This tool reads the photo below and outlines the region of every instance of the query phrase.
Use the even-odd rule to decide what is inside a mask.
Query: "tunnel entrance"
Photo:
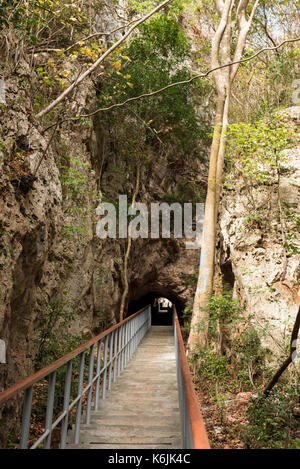
[[[172,299],[166,297],[159,294],[155,292],[151,292],[147,294],[136,300],[131,301],[128,306],[128,316],[136,312],[146,306],[150,304],[151,306],[151,325],[172,325],[173,311],[173,303]],[[180,315],[180,310],[177,309],[178,315]]]

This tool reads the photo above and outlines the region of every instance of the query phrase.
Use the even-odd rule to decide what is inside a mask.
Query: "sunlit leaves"
[[[284,166],[285,156],[283,151],[290,147],[293,141],[294,133],[290,128],[280,122],[279,118],[277,117],[272,120],[261,120],[255,123],[246,123],[240,122],[229,126],[227,137],[228,144],[227,149],[228,160],[235,165],[238,170],[252,183],[269,184],[276,173],[277,170]]]

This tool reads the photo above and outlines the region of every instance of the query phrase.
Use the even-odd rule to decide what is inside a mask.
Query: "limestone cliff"
[[[292,148],[285,151],[285,166],[279,181],[274,176],[270,185],[256,184],[250,193],[237,167],[229,176],[230,185],[225,183],[220,212],[219,249],[218,250],[220,269],[223,278],[234,290],[234,295],[241,298],[246,306],[246,310],[259,330],[266,330],[261,339],[275,354],[282,353],[284,345],[289,342],[290,330],[298,310],[299,298],[300,261],[299,249],[300,245],[298,219],[300,212],[300,147],[296,140]],[[281,113],[281,120],[289,123],[299,131],[300,108],[296,106]],[[286,251],[284,245],[287,239],[292,239],[292,249]]]

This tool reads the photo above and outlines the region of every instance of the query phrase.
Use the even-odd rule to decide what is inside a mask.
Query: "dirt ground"
[[[249,403],[249,399],[252,394],[251,392],[241,392],[237,394],[227,394],[219,407],[206,390],[196,389],[196,394],[198,398],[202,414],[206,427],[209,439],[212,449],[245,449],[246,447],[242,439],[242,429],[248,424],[246,413]]]

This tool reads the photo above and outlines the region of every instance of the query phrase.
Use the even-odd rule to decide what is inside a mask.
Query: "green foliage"
[[[295,135],[294,131],[284,124],[280,123],[280,117],[278,116],[268,120],[261,120],[255,123],[246,123],[240,122],[229,126],[227,137],[227,150],[228,160],[231,164],[232,170],[234,166],[251,185],[256,183],[269,185],[273,178],[277,176],[277,171],[281,172],[284,168],[284,163],[286,158],[282,152],[291,147],[294,140]]]
[[[88,235],[88,231],[84,221],[92,207],[89,207],[88,198],[96,199],[98,195],[96,194],[91,194],[91,192],[87,182],[88,180],[86,172],[88,164],[83,162],[79,157],[72,157],[68,155],[63,157],[57,165],[60,172],[60,180],[62,187],[64,206],[65,213],[70,215],[77,220],[73,223],[69,223],[62,226],[61,233],[62,236],[67,239],[76,238],[81,238]]]
[[[300,390],[299,383],[293,383],[292,385],[282,384],[273,389],[267,397],[260,393],[253,398],[247,412],[249,424],[245,430],[243,438],[247,447],[254,449],[268,448],[275,449],[294,449],[299,448],[300,434],[300,421],[297,412],[299,413],[299,407]]]
[[[36,341],[37,348],[36,363],[36,367],[41,368],[49,364],[53,361],[75,348],[78,343],[78,336],[70,336],[69,332],[69,328],[76,319],[77,317],[72,306],[68,303],[55,302],[46,307],[39,316],[37,324],[38,334]]]
[[[299,77],[298,73],[297,64],[299,60],[299,48],[296,47],[287,49],[287,48],[279,49],[278,53],[274,54],[269,54],[267,57],[266,64],[258,72],[262,77],[262,92],[264,95],[264,99],[261,99],[253,109],[253,120],[264,118],[267,115],[271,116],[279,108],[285,108],[291,106],[291,93],[293,81]]]
[[[233,326],[243,318],[242,313],[244,309],[240,304],[239,299],[232,299],[232,291],[224,291],[219,295],[212,295],[208,304],[209,320],[209,332],[212,337],[216,337],[217,333],[217,325],[225,326],[230,324]]]
[[[296,244],[299,232],[300,224],[300,217],[297,216],[296,212],[292,208],[290,204],[286,202],[282,202],[285,217],[286,225],[286,231],[285,236],[286,240],[284,244],[284,248],[286,249],[287,256],[296,255],[300,253],[299,244],[299,240],[297,245]]]
[[[185,307],[183,313],[182,312],[182,317],[181,330],[184,342],[187,341],[189,334],[190,330],[190,326],[192,314],[192,307],[188,305],[188,306]]]
[[[290,383],[281,380],[268,396],[264,396],[262,390],[267,382],[274,374],[274,370],[270,365],[266,367],[266,358],[270,351],[261,345],[261,340],[265,335],[268,329],[259,329],[251,322],[251,318],[243,315],[243,308],[231,298],[231,292],[226,292],[220,295],[212,296],[209,303],[210,323],[209,345],[201,349],[196,349],[190,359],[194,366],[197,385],[210,394],[212,400],[216,407],[220,424],[227,430],[232,432],[234,438],[236,431],[247,447],[252,449],[267,448],[299,448],[300,434],[299,408],[300,396],[300,383],[298,374],[290,375]],[[231,393],[252,390],[254,386],[256,393],[252,398],[247,411],[247,425],[235,427],[227,427],[224,399],[230,399]],[[219,347],[222,342],[224,347]]]
[[[8,27],[12,24],[22,39],[30,45],[37,46],[51,35],[56,45],[64,45],[70,43],[70,33],[73,27],[81,32],[87,25],[87,17],[79,5],[75,2],[71,2],[68,0],[61,0],[57,1],[53,0],[3,0],[0,6],[0,26]]]
[[[184,283],[186,287],[192,287],[193,289],[196,288],[198,277],[196,274],[182,274],[181,277],[182,278]]]
[[[260,334],[254,326],[250,324],[242,335],[240,339],[240,343],[236,347],[236,349],[239,353],[241,363],[246,363],[253,362],[261,360],[265,356],[266,352],[261,346],[261,342],[260,341],[261,337],[264,333],[262,330]]]
[[[67,156],[64,158],[65,164],[58,163],[57,165],[60,171],[60,181],[62,185],[65,197],[71,197],[75,201],[81,200],[86,197],[87,193],[87,177],[84,170],[87,166],[87,164],[81,161],[80,157],[75,157]]]
[[[202,185],[196,181],[191,181],[182,179],[184,180],[179,181],[172,192],[173,193],[168,193],[163,196],[162,201],[169,203],[177,202],[182,203],[198,203],[205,200],[204,190]]]
[[[77,225],[64,225],[62,229],[62,236],[68,239],[70,239],[74,237],[83,235],[85,232],[85,228]]]
[[[151,11],[162,2],[159,0],[129,0],[128,5],[133,12],[140,13],[146,13]],[[183,10],[190,2],[187,0],[176,0],[166,7],[166,8],[172,16],[177,17],[181,14]]]
[[[218,382],[221,380],[223,380],[229,376],[227,365],[228,363],[226,356],[221,356],[217,353],[209,349],[202,349],[199,353],[197,359],[199,368],[201,369],[201,375],[205,378],[212,382]]]
[[[266,334],[265,330],[259,330],[249,323],[241,335],[236,338],[232,337],[230,341],[231,347],[230,345],[231,362],[233,366],[232,371],[238,384],[242,390],[249,390],[253,389],[253,386],[257,387],[263,383],[263,379],[268,372],[269,371],[265,364],[269,352],[269,348],[262,347],[261,342],[261,338]]]
[[[266,333],[265,329],[257,330],[251,322],[251,318],[244,315],[244,308],[237,299],[232,299],[232,292],[228,291],[224,291],[218,295],[212,295],[208,305],[209,319],[208,329],[209,333],[209,345],[206,349],[196,350],[193,358],[200,381],[214,384],[213,377],[215,372],[216,381],[219,388],[226,390],[228,383],[227,377],[230,377],[231,390],[235,389],[237,391],[253,389],[254,381],[258,385],[265,371],[265,358],[268,353],[268,349],[262,347],[261,343],[261,339]],[[214,366],[219,367],[221,371],[214,370]],[[208,365],[203,364],[206,359]],[[205,367],[209,367],[210,373]]]
[[[202,129],[195,113],[194,106],[196,99],[201,99],[208,85],[198,80],[193,84],[171,88],[158,95],[133,102],[126,107],[126,117],[121,107],[104,114],[110,127],[115,127],[116,142],[120,154],[133,153],[137,151],[145,156],[149,153],[149,148],[163,147],[159,150],[165,152],[168,145],[170,155],[174,158],[174,152],[169,149],[176,149],[175,157],[187,155],[196,156],[199,140],[206,135],[207,129]],[[120,53],[120,58],[113,62],[110,77],[105,76],[105,80],[101,85],[100,104],[106,106],[114,102],[121,102],[127,99],[191,77],[190,72],[184,64],[190,53],[191,47],[177,22],[163,14],[158,14],[148,22],[141,25],[138,36],[133,39],[127,48],[123,49]],[[143,146],[138,150],[131,149],[136,138]],[[131,145],[128,149],[129,141]]]
[[[260,228],[262,221],[261,217],[258,215],[252,214],[248,214],[243,220],[243,224],[249,228]]]
[[[36,341],[37,351],[35,362],[36,369],[40,369],[44,367],[80,346],[88,338],[81,334],[74,334],[70,333],[70,328],[76,320],[77,316],[73,306],[66,302],[60,302],[58,301],[49,305],[39,316],[37,322],[37,328],[38,332]],[[44,424],[46,403],[47,403],[48,387],[47,380],[42,380],[35,385],[34,390],[31,433],[32,444],[39,435],[39,431]],[[61,412],[63,405],[66,367],[64,366],[57,369],[56,374],[56,378],[53,411],[55,419]],[[71,402],[76,397],[78,390],[78,380],[80,359],[76,356],[72,362],[72,374],[70,398]],[[71,424],[74,418],[74,414],[71,410],[69,421]],[[86,365],[85,370],[84,380],[87,379],[88,368]],[[85,359],[88,361],[89,351]]]

